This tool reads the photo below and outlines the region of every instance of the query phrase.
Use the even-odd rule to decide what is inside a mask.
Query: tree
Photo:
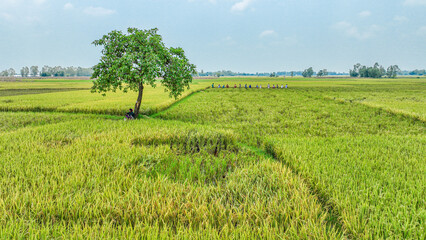
[[[415,69],[417,70],[414,70],[410,72],[409,71],[409,75],[419,75],[421,76],[426,74],[426,70],[425,69],[421,70]]]
[[[294,71],[291,71],[291,77],[294,77]]]
[[[368,68],[365,66],[360,66],[359,71],[359,76],[362,78],[367,78],[369,76],[368,72]]]
[[[361,65],[362,64],[359,63],[355,64],[353,70],[348,71],[350,72],[350,76],[352,77],[356,77],[360,76],[360,71]]]
[[[12,68],[11,67],[8,71],[10,77],[14,77],[16,75],[16,71]]]
[[[386,74],[386,70],[380,65],[377,63],[374,64],[374,66],[370,67],[365,66],[358,63],[359,64],[354,65],[354,69],[352,70],[350,70],[350,76],[353,77],[370,78],[380,78]]]
[[[138,116],[142,100],[144,87],[146,84],[156,88],[156,82],[159,80],[166,90],[170,92],[169,96],[176,98],[180,96],[186,87],[189,89],[189,85],[192,81],[192,75],[197,73],[195,65],[189,63],[182,48],[167,48],[164,44],[161,36],[157,33],[158,29],[142,30],[135,28],[128,28],[126,35],[119,31],[113,31],[104,36],[100,39],[93,42],[94,46],[103,46],[102,55],[99,63],[94,66],[92,77],[93,81],[92,92],[97,92],[105,94],[108,91],[122,90],[123,92],[132,91],[138,92],[138,96],[134,110],[136,117]]]
[[[77,69],[76,68],[71,66],[72,67],[67,67],[65,70],[65,76],[70,77],[76,76]]]
[[[386,72],[386,76],[389,78],[396,78],[397,74],[401,71],[398,65],[392,65],[388,67]]]
[[[38,66],[31,66],[30,68],[31,76],[33,77],[37,76],[37,75],[39,71],[38,70]]]
[[[65,76],[65,69],[60,66],[56,66],[52,68],[51,69],[51,74],[56,77],[61,77]]]
[[[324,69],[320,70],[317,74],[318,77],[327,76],[328,74],[328,73],[327,69]]]
[[[306,69],[302,72],[302,76],[305,77],[313,77],[311,76],[315,73],[314,72],[312,68],[311,66],[310,68]]]
[[[0,76],[7,77],[9,76],[9,74],[8,70],[3,70],[0,74]]]
[[[377,78],[381,78],[385,73],[386,72],[382,66],[381,66],[376,62],[373,67],[368,67],[367,70],[367,75],[364,77]]]
[[[30,71],[28,67],[23,67],[20,72],[22,77],[28,77]]]
[[[43,65],[40,75],[42,77],[48,77],[52,75],[52,68],[46,65],[44,67]]]

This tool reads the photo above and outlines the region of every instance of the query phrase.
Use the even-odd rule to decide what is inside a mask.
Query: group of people
[[[288,84],[284,84],[286,85],[281,84],[281,86],[273,84],[272,86],[272,88],[268,82],[267,87],[268,89],[273,88],[273,89],[278,88],[276,89],[282,88],[280,89],[288,88]],[[224,84],[222,85],[218,84],[217,88],[230,88],[230,87],[227,83],[226,85]],[[252,88],[252,86],[250,83],[249,85],[245,84],[244,87],[244,88],[249,89],[247,88]],[[238,87],[235,83],[233,88],[242,88],[242,86],[240,83]],[[261,89],[262,87],[262,85],[256,85],[255,88]],[[212,84],[212,88],[215,88],[215,86],[213,82]],[[254,89],[254,84],[253,87]]]

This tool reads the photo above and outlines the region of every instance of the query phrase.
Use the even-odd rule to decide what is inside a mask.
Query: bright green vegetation
[[[66,80],[60,81],[56,79],[54,80],[15,82],[0,82],[0,110],[5,111],[47,111],[64,112],[85,113],[123,115],[129,108],[133,108],[138,94],[134,92],[122,93],[124,92],[107,93],[105,97],[100,94],[95,94],[90,92],[90,88],[92,84],[90,81],[82,81],[75,83],[70,83]],[[142,113],[147,114],[151,114],[166,108],[176,100],[170,98],[161,85],[154,88],[147,86],[145,91],[143,103]],[[195,91],[201,90],[209,86],[209,82],[205,80],[195,80],[190,90],[185,91],[182,95],[182,98]],[[34,89],[31,95],[27,89]]]
[[[0,115],[0,238],[86,238],[115,239],[120,238],[237,239],[424,239],[426,230],[426,177],[424,83],[417,79],[401,80],[295,79],[229,78],[217,83],[262,85],[288,83],[290,89],[209,89],[198,92],[174,104],[161,89],[147,89],[142,108],[148,113],[158,113],[137,121],[122,121],[122,117],[96,114],[123,114],[133,103],[135,97],[121,93],[111,94],[107,98],[81,90],[8,96],[0,97],[0,105],[4,111]],[[43,82],[8,83],[0,82],[0,90],[17,89],[28,83],[35,89],[85,88],[91,82]],[[213,80],[197,80],[191,91],[207,88]],[[2,101],[11,99],[22,104],[10,105]],[[399,104],[389,104],[399,98],[407,98]],[[357,100],[361,96],[376,104]]]
[[[235,137],[231,131],[218,131],[205,127],[174,122],[152,121],[122,121],[91,119],[64,122],[30,128],[24,128],[3,133],[0,139],[2,158],[0,165],[0,200],[0,233],[2,237],[68,238],[81,236],[107,238],[137,237],[141,235],[185,238],[274,238],[278,236],[290,238],[304,237],[315,238],[338,237],[342,235],[325,221],[327,213],[323,211],[315,196],[311,195],[304,181],[285,166],[263,156],[259,156],[237,145]],[[12,113],[2,113],[7,117]]]
[[[305,178],[322,199],[327,199],[327,202],[340,217],[340,221],[350,236],[357,238],[411,238],[416,239],[425,237],[426,187],[425,123],[417,118],[399,115],[377,108],[373,108],[356,103],[336,101],[322,95],[326,93],[331,95],[345,88],[338,86],[332,91],[327,91],[323,88],[297,87],[285,90],[269,89],[214,89],[197,95],[186,102],[160,116],[164,119],[176,120],[207,125],[226,130],[233,130],[246,142],[263,148]],[[408,85],[407,89],[399,90],[411,92],[416,86]],[[425,90],[423,84],[419,84],[419,93]]]

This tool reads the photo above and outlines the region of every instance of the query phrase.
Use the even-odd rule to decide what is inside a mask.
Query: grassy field
[[[124,121],[122,116],[135,100],[135,94],[112,93],[104,97],[89,92],[90,81],[46,80],[15,82],[0,82],[0,228],[0,238],[93,238],[106,239],[131,238],[223,239],[425,239],[426,225],[425,82],[418,79],[375,80],[343,79],[316,79],[227,78],[211,80],[198,80],[185,95],[198,91],[176,103],[160,88],[146,90],[142,107],[147,116],[137,121]],[[206,89],[212,82],[231,85],[240,84],[262,85],[263,89]],[[269,84],[289,84],[289,89],[264,89]]]
[[[95,93],[91,93],[90,88],[93,83],[89,80],[71,80],[47,79],[45,80],[39,80],[12,82],[0,82],[0,111],[11,111],[11,112],[24,111],[47,112],[45,111],[62,112],[83,113],[121,115],[134,106],[138,94],[134,92],[122,93],[124,92],[109,93],[105,96]],[[154,88],[150,86],[146,86],[144,97],[144,103],[141,112],[145,114],[152,114],[166,108],[176,100],[170,99],[162,86]],[[205,80],[195,80],[191,86],[191,90],[184,91],[182,98],[193,92],[207,88],[210,83]]]

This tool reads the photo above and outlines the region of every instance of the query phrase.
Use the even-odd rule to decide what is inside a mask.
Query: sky
[[[426,69],[426,0],[240,0],[61,0],[0,0],[0,71],[12,67],[18,72],[24,66],[39,65],[92,67],[100,60],[101,48],[94,46],[92,42],[113,30],[120,30],[125,32],[128,27],[143,29],[158,28],[167,47],[182,47],[190,61],[197,66],[198,71],[229,70],[248,73],[302,70],[312,66],[316,70],[325,68],[330,71],[347,72],[355,64],[372,65],[377,62],[386,67],[395,64],[405,70]]]

